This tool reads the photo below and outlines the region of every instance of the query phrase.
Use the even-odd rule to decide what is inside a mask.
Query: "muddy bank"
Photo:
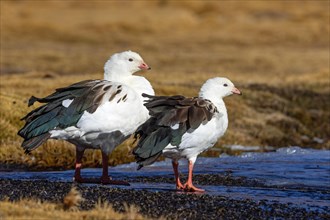
[[[325,219],[330,217],[330,212],[329,207],[323,207],[323,211],[313,209],[295,205],[289,203],[285,204],[266,200],[256,201],[248,199],[233,199],[222,196],[213,196],[205,194],[181,193],[173,191],[150,191],[144,190],[124,189],[113,187],[107,187],[100,185],[95,185],[75,184],[68,182],[61,182],[18,180],[10,180],[0,179],[0,200],[7,198],[11,200],[17,200],[21,198],[36,198],[45,201],[58,202],[62,202],[63,198],[70,190],[72,186],[76,186],[78,190],[86,200],[80,206],[80,210],[87,210],[92,208],[99,200],[103,202],[107,201],[118,211],[124,210],[124,204],[133,205],[137,206],[144,215],[155,218],[162,216],[172,219],[181,219],[185,218],[196,219],[217,219],[221,218],[228,219],[252,219],[278,218],[295,219]]]

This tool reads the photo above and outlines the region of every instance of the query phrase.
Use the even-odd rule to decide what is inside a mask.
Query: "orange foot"
[[[186,188],[180,183],[182,182],[180,182],[176,184],[176,190],[183,190]]]
[[[190,184],[186,183],[183,187],[185,188],[183,188],[185,192],[206,192],[204,191],[206,190],[195,187],[193,184]]]

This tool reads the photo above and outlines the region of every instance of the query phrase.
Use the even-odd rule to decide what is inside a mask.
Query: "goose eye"
[[[134,60],[131,58],[129,58],[129,61],[132,62]]]
[[[225,87],[227,87],[229,85],[225,83],[225,84],[222,85]]]

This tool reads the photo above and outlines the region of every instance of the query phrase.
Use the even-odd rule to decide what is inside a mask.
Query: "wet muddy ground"
[[[0,190],[1,200],[8,198],[11,200],[17,200],[21,198],[33,198],[55,202],[61,202],[66,194],[70,191],[71,187],[75,186],[85,199],[81,205],[81,209],[86,210],[91,209],[99,201],[111,203],[117,212],[124,210],[124,204],[133,205],[139,207],[141,213],[152,218],[157,218],[161,216],[172,219],[182,219],[186,218],[193,219],[216,219],[220,218],[229,219],[263,219],[267,218],[304,219],[326,219],[330,217],[330,210],[329,206],[306,206],[302,204],[298,205],[290,202],[286,203],[268,200],[257,200],[246,198],[236,198],[220,195],[211,195],[207,193],[200,194],[192,193],[183,193],[172,190],[155,190],[121,188],[112,186],[108,186],[85,184],[76,184],[69,182],[56,182],[45,180],[34,181],[32,180],[22,180],[0,179],[1,190]],[[224,176],[222,177],[218,176],[216,178],[227,185],[240,185],[247,180],[235,179]],[[162,177],[150,179],[144,178],[138,178],[137,181],[141,180],[146,183],[159,182],[164,180]],[[201,184],[206,182],[202,179],[206,177],[214,177],[212,174],[197,178]],[[249,180],[245,183],[249,184]]]
[[[124,204],[137,206],[142,214],[154,218],[162,216],[172,219],[220,219],[268,219],[272,218],[283,219],[330,219],[330,151],[324,150],[303,149],[298,147],[280,148],[276,152],[260,153],[248,152],[239,156],[223,156],[219,158],[199,158],[196,163],[194,173],[194,182],[197,186],[205,189],[206,193],[187,193],[175,191],[174,179],[170,160],[158,162],[137,172],[135,163],[121,165],[110,169],[112,178],[129,181],[131,186],[122,186],[87,184],[78,184],[72,183],[73,170],[59,171],[27,172],[22,169],[1,169],[0,174],[0,199],[16,200],[22,198],[33,198],[56,202],[61,202],[72,186],[76,186],[85,199],[80,208],[84,210],[90,209],[99,201],[111,203],[117,211],[124,210]],[[83,176],[89,178],[97,178],[101,173],[101,169],[93,169],[89,168],[82,171]],[[187,177],[187,162],[183,160],[180,164],[181,177],[183,182]]]

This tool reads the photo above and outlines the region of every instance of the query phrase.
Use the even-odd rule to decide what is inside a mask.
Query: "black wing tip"
[[[21,129],[17,132],[17,136],[18,134],[19,136],[24,138],[24,136],[22,132],[23,128]]]
[[[32,151],[41,145],[49,139],[51,135],[50,133],[45,133],[38,136],[30,138],[24,138],[26,139],[22,142],[21,147],[25,150],[25,154],[30,154],[31,150]]]
[[[144,133],[144,132],[141,128],[141,127],[143,124],[139,127],[138,127],[134,134],[134,136],[133,136],[135,140],[136,141],[142,137]]]
[[[140,169],[144,167],[142,166],[144,165],[140,164],[139,165],[137,168],[137,170],[141,170]]]
[[[24,153],[27,155],[31,155],[31,151],[29,149],[25,149]]]
[[[38,98],[34,96],[31,96],[31,97],[28,102],[28,107],[32,106],[37,100],[38,102]]]
[[[142,96],[145,97],[149,97],[149,98],[154,96],[144,93],[142,93]]]

